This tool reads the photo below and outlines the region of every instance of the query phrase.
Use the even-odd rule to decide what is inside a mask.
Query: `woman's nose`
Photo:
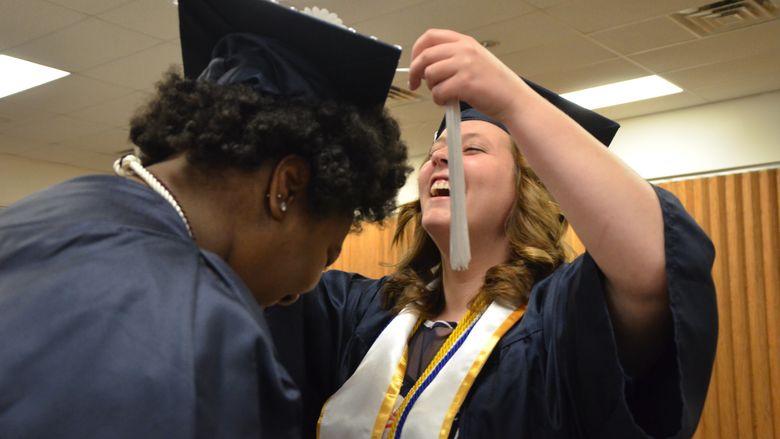
[[[437,166],[448,165],[447,152],[447,148],[440,148],[433,152],[431,159],[433,165]]]

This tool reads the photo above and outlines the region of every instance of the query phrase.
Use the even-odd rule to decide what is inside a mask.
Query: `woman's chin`
[[[280,306],[286,307],[291,305],[295,303],[300,298],[300,294],[288,294],[277,300],[272,302],[265,305],[265,307]]]
[[[448,228],[450,221],[450,210],[449,206],[438,206],[432,207],[430,206],[422,211],[422,223],[426,230],[430,228]]]
[[[441,250],[443,245],[448,246],[450,231],[450,226],[448,221],[444,221],[440,222],[423,222],[422,225],[427,234],[433,241],[436,246]]]

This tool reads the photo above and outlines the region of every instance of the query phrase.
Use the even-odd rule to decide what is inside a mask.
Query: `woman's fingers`
[[[410,68],[409,85],[412,90],[417,89],[424,78],[431,88],[430,80],[427,76],[426,69],[433,64],[445,60],[454,56],[457,52],[455,48],[451,45],[468,37],[449,30],[431,29],[418,38],[413,47]]]
[[[431,92],[434,102],[441,105],[454,100],[465,101],[487,115],[495,117],[506,117],[513,96],[517,95],[523,87],[522,80],[489,51],[471,37],[447,30],[433,29],[424,33],[413,46],[412,61],[410,65],[410,88],[417,89],[424,79]]]

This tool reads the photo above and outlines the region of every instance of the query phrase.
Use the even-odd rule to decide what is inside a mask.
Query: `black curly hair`
[[[361,111],[351,105],[339,102],[323,102],[262,95],[245,85],[222,85],[185,78],[171,69],[157,85],[157,95],[132,118],[129,138],[140,150],[140,157],[145,167],[184,153],[190,165],[206,172],[229,168],[249,171],[257,169],[266,161],[274,161],[291,154],[299,155],[309,161],[311,174],[308,190],[309,211],[318,217],[354,214],[356,226],[362,221],[381,221],[395,210],[395,197],[411,170],[406,164],[407,152],[397,123],[384,111]]]

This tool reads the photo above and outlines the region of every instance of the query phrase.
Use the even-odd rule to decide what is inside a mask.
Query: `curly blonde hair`
[[[510,254],[506,262],[491,267],[485,274],[485,282],[476,296],[508,306],[515,307],[527,304],[533,285],[550,274],[566,260],[570,253],[565,237],[569,225],[558,205],[514,145],[511,145],[518,173],[516,184],[516,198],[506,222],[506,233],[509,240]],[[431,288],[432,282],[441,276],[441,255],[433,240],[421,226],[421,206],[419,200],[401,206],[393,242],[397,244],[412,233],[409,249],[398,264],[394,273],[384,286],[383,306],[397,313],[408,306],[419,312],[422,318],[433,318],[443,310],[444,296],[441,286]]]

